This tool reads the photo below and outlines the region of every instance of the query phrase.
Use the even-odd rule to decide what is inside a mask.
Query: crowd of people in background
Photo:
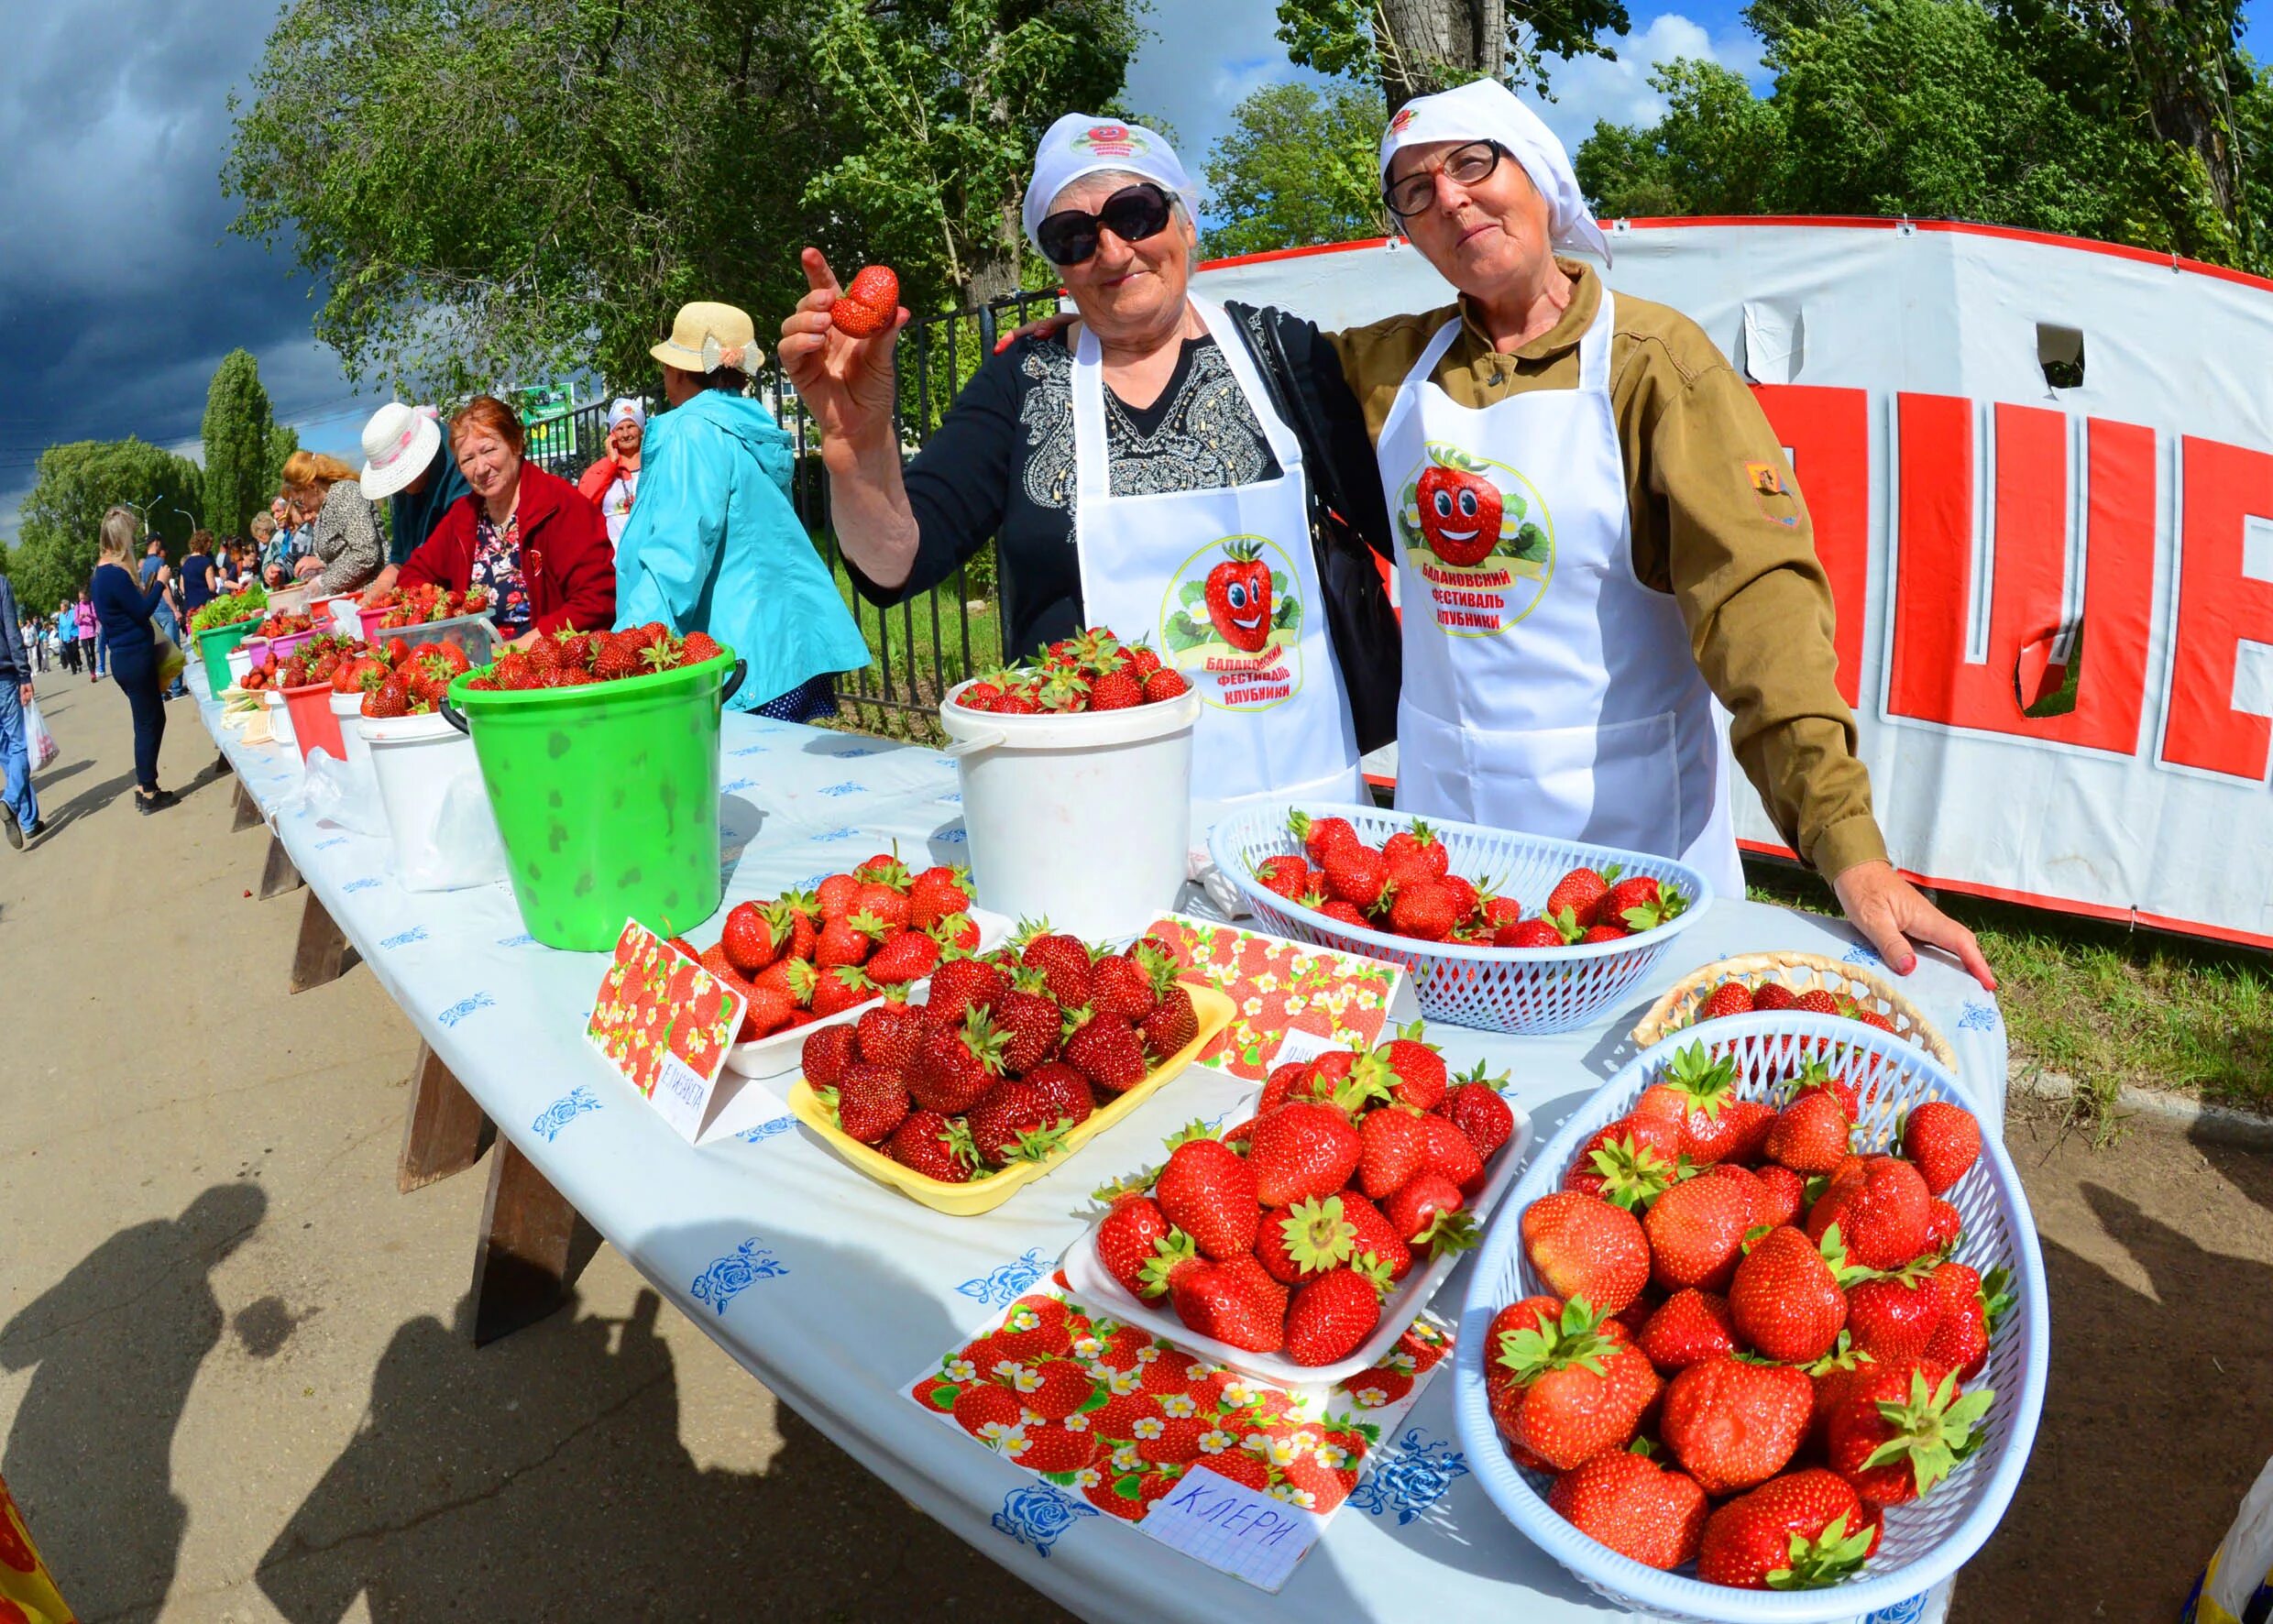
[[[807,721],[835,714],[835,675],[867,664],[866,644],[790,501],[791,437],[749,386],[764,357],[749,314],[728,304],[686,305],[652,352],[667,409],[651,422],[642,399],[626,395],[609,406],[604,450],[573,484],[530,461],[520,413],[496,396],[478,395],[446,417],[436,407],[389,402],[364,425],[360,469],[324,453],[298,450],[281,466],[280,489],[241,538],[196,530],[178,565],[132,507],[112,507],[101,521],[96,568],[76,598],[48,615],[22,615],[0,576],[0,824],[13,845],[42,831],[27,747],[34,677],[52,670],[119,685],[133,712],[137,806],[147,814],[176,803],[157,779],[166,700],[182,697],[192,617],[215,597],[260,587],[379,601],[399,587],[488,587],[496,628],[515,647],[566,631],[606,631],[659,621],[676,636],[703,631],[749,664],[732,707]]]

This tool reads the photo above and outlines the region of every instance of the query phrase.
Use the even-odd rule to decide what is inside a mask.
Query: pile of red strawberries
[[[707,632],[696,631],[678,638],[659,621],[616,631],[578,631],[566,627],[540,637],[524,649],[508,649],[484,672],[468,678],[468,689],[513,691],[590,685],[672,671],[718,658],[723,651]]]
[[[1780,1105],[1741,1096],[1733,1061],[1692,1045],[1618,1122],[1590,1136],[1556,1191],[1532,1202],[1520,1220],[1527,1256],[1549,1292],[1502,1308],[1488,1333],[1488,1393],[1499,1432],[1519,1465],[1556,1475],[1548,1503],[1592,1539],[1656,1569],[1695,1562],[1699,1579],[1737,1587],[1817,1587],[1848,1578],[1876,1550],[1884,1509],[1927,1495],[1980,1443],[1992,1392],[1963,1388],[1983,1368],[1993,1324],[2010,1304],[2003,1269],[1987,1278],[1951,1259],[1961,1221],[1945,1195],[1971,1172],[1982,1148],[1979,1124],[1960,1106],[1934,1101],[1910,1110],[1891,1151],[1856,1154],[1857,1081],[1875,1058],[1826,1059],[1798,1039]]]
[[[985,675],[962,690],[953,702],[966,708],[1002,714],[1070,713],[1121,709],[1173,699],[1189,691],[1189,682],[1142,642],[1125,645],[1111,631],[1098,627],[1050,644],[1037,665],[1010,667]]]
[[[1730,979],[1717,985],[1699,1006],[1696,1018],[1699,1022],[1744,1013],[1783,1011],[1835,1015],[1853,1020],[1891,1034],[1896,1031],[1894,1022],[1882,1013],[1846,995],[1817,987],[1796,993],[1780,981],[1768,980],[1756,987]]]
[[[1126,1186],[1098,1192],[1110,1203],[1095,1232],[1100,1260],[1127,1290],[1150,1300],[1165,1297],[1187,1328],[1224,1344],[1311,1367],[1348,1358],[1378,1330],[1385,1295],[1412,1269],[1417,1254],[1438,1255],[1474,1245],[1477,1225],[1466,1205],[1484,1186],[1488,1165],[1512,1134],[1512,1113],[1482,1072],[1454,1081],[1437,1049],[1419,1038],[1416,1026],[1370,1052],[1335,1051],[1272,1070],[1251,1120],[1217,1138],[1198,1124],[1172,1140],[1167,1163]]]
[[[382,602],[383,611],[377,624],[380,630],[401,629],[459,617],[487,613],[490,605],[488,588],[473,584],[462,594],[429,582],[394,589]]]
[[[272,656],[265,657],[248,670],[239,685],[247,690],[281,689],[329,683],[335,685],[339,672],[372,653],[368,646],[355,639],[337,633],[324,633],[305,639],[280,663]]]
[[[975,950],[982,935],[972,916],[969,871],[943,864],[914,872],[893,853],[876,853],[849,872],[831,873],[811,890],[787,892],[766,903],[744,901],[727,911],[719,939],[705,949],[675,937],[670,944],[745,997],[745,1014],[736,1041],[749,1042],[852,1009],[894,992],[901,995],[948,959]]]
[[[1559,948],[1576,943],[1612,941],[1654,928],[1686,910],[1687,895],[1646,875],[1620,879],[1617,864],[1601,872],[1587,867],[1572,870],[1559,880],[1538,916],[1526,918],[1517,899],[1495,894],[1489,883],[1449,872],[1449,850],[1424,820],[1391,835],[1378,849],[1367,844],[1345,817],[1315,817],[1299,809],[1290,815],[1290,829],[1304,846],[1304,853],[1269,856],[1256,866],[1255,877],[1268,892],[1338,923],[1418,939],[1520,949]]]
[[[250,637],[273,641],[310,631],[313,623],[309,614],[298,611],[271,611],[264,617]]]
[[[888,1000],[851,1024],[824,1027],[807,1037],[803,1072],[847,1135],[934,1180],[961,1184],[1017,1162],[1047,1160],[1093,1112],[1143,1082],[1157,1067],[1197,1040],[1198,1015],[1169,953],[1147,938],[1123,952],[1100,951],[1043,925],[1026,927],[1010,945],[983,956],[949,956],[932,971],[924,1004]]]

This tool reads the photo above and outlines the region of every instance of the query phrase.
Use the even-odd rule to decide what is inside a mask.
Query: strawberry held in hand
[[[888,267],[879,265],[864,267],[830,307],[830,320],[838,331],[854,338],[865,338],[890,328],[896,320],[899,294],[896,274]]]

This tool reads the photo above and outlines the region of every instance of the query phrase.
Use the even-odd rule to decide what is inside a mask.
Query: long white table
[[[1089,1619],[1567,1619],[1605,1613],[1606,1606],[1506,1523],[1468,1475],[1452,1417],[1450,1362],[1430,1384],[1350,1503],[1278,1596],[1248,1587],[1082,1506],[1064,1527],[1038,1528],[1009,1501],[1035,1479],[919,1411],[904,1395],[916,1376],[1048,1270],[1084,1224],[1090,1190],[1158,1158],[1162,1137],[1195,1116],[1215,1118],[1245,1103],[1249,1088],[1208,1070],[1190,1071],[1065,1167],[979,1218],[940,1217],[855,1173],[785,1114],[770,1114],[723,1142],[690,1146],[586,1045],[581,1033],[606,956],[551,951],[525,934],[508,886],[412,895],[391,879],[388,842],[327,825],[289,807],[302,773],[292,746],[247,745],[198,686],[202,717],[323,909],[506,1142],[670,1300],[774,1392],[901,1494],[1028,1583]],[[728,901],[766,896],[856,861],[896,839],[909,859],[957,860],[963,841],[953,763],[922,748],[730,714],[722,736]],[[1738,952],[1783,947],[1876,962],[1836,921],[1735,899],[1716,904],[1620,1009],[1587,1034],[1521,1039],[1441,1026],[1430,1032],[1456,1070],[1481,1059],[1508,1071],[1542,1141],[1632,1049],[1624,1034],[1663,989],[1703,962]],[[2001,1121],[2007,1044],[1996,1004],[1951,966],[1926,963],[1905,986],[1949,1036],[1988,1125]],[[1438,1293],[1436,1311],[1455,1315],[1466,1289],[1465,1266]],[[1879,1614],[1886,1624],[1938,1615],[1937,1606]]]

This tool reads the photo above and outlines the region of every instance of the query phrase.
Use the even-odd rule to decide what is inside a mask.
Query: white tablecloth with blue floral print
[[[1212,1071],[1191,1071],[1071,1163],[987,1215],[941,1217],[856,1174],[784,1114],[763,1112],[741,1134],[691,1147],[602,1062],[581,1033],[606,956],[550,951],[526,935],[507,885],[413,895],[390,876],[389,842],[322,823],[290,805],[302,773],[291,746],[246,745],[198,686],[202,715],[310,886],[395,1002],[497,1124],[608,1241],[761,1380],[903,1495],[998,1562],[1077,1613],[1099,1620],[1501,1618],[1540,1621],[1601,1615],[1605,1606],[1508,1526],[1470,1477],[1453,1423],[1450,1375],[1432,1383],[1325,1537],[1276,1597],[1186,1559],[984,1451],[917,1410],[904,1390],[939,1354],[1044,1275],[1083,1225],[1091,1189],[1158,1157],[1162,1136],[1193,1118],[1227,1119],[1249,1090]],[[895,839],[910,860],[958,861],[963,842],[954,764],[927,750],[729,713],[723,726],[727,898],[763,897],[853,863]],[[1623,1035],[1659,992],[1702,962],[1737,952],[1783,947],[1876,961],[1835,921],[1743,901],[1722,901],[1701,919],[1615,1016],[1587,1035],[1525,1040],[1444,1026],[1431,1032],[1457,1070],[1480,1059],[1507,1070],[1543,1141],[1631,1049]],[[1926,964],[1905,989],[1939,1022],[1992,1125],[2002,1117],[2006,1036],[1994,1004],[1953,968]],[[1884,1624],[1938,1617],[1938,1597],[1876,1616]],[[1435,1301],[1448,1314],[1464,1300],[1466,1273],[1456,1271]]]

